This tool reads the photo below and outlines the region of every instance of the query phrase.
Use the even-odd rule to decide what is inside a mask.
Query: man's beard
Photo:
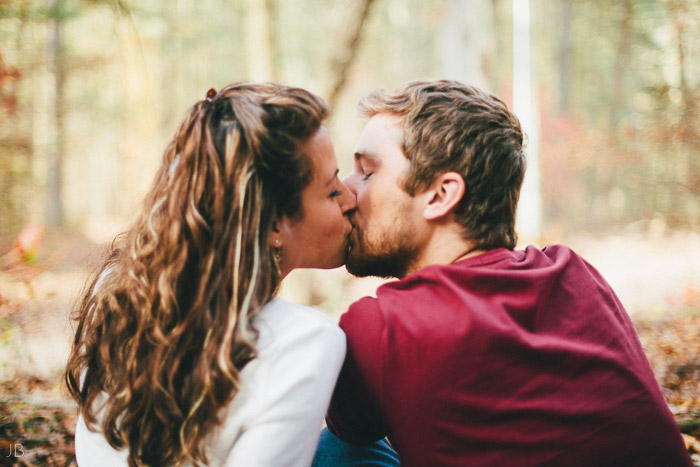
[[[368,241],[360,230],[356,230],[358,242],[352,243],[346,258],[346,268],[353,275],[358,277],[375,276],[385,278],[404,278],[418,257],[419,247],[413,241],[412,230],[406,222],[398,222],[391,235],[381,235],[377,241]]]

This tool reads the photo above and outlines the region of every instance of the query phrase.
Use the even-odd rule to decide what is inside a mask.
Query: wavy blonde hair
[[[116,238],[110,255],[85,293],[74,315],[78,324],[64,379],[90,430],[98,424],[110,445],[117,449],[127,448],[129,466],[197,464],[206,466],[205,438],[219,422],[219,413],[240,390],[240,369],[255,356],[256,333],[251,321],[277,291],[281,274],[268,238],[276,218],[299,216],[301,193],[311,180],[312,164],[300,148],[317,130],[328,113],[327,103],[305,90],[273,84],[237,83],[193,105],[164,154],[163,162],[137,219],[126,233]]]

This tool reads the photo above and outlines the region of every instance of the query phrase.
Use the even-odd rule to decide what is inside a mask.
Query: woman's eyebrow
[[[339,173],[339,169],[336,169],[332,176],[326,184],[326,186],[329,185],[334,182]]]

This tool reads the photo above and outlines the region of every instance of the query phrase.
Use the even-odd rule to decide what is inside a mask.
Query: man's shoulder
[[[368,296],[361,298],[350,305],[347,311],[341,315],[339,322],[340,327],[344,330],[346,334],[350,333],[357,327],[363,327],[368,328],[382,326],[385,321],[377,298]]]
[[[442,279],[434,274],[424,274],[418,273],[402,280],[389,282],[380,286],[373,297],[364,297],[351,304],[348,309],[340,318],[340,326],[349,336],[353,333],[364,334],[379,334],[390,328],[402,327],[406,323],[418,320],[440,303],[438,298],[441,294],[436,291],[442,287]]]
[[[363,347],[381,345],[388,331],[399,323],[410,319],[410,306],[411,300],[406,291],[397,291],[387,284],[378,287],[375,297],[366,296],[351,304],[346,312],[340,316],[339,326],[345,333],[350,344],[354,343]]]
[[[446,282],[450,282],[452,278],[445,274],[446,269],[454,268],[454,265],[436,265],[427,266],[402,279],[388,282],[378,287],[374,296],[364,297],[352,303],[343,317],[363,317],[381,315],[385,316],[397,313],[404,314],[403,310],[417,306],[423,307],[426,301],[435,302],[433,291],[442,287]]]
[[[347,312],[341,316],[341,321],[349,319],[367,319],[380,320],[385,318],[387,314],[393,314],[397,307],[403,307],[405,302],[410,302],[413,295],[420,292],[413,281],[409,281],[403,280],[389,282],[378,287],[374,296],[366,296],[357,300],[350,305]]]
[[[425,324],[426,320],[432,321],[436,319],[436,307],[445,312],[451,307],[462,309],[475,299],[484,300],[488,299],[496,282],[502,283],[510,278],[518,278],[524,275],[542,275],[542,268],[552,271],[569,266],[571,262],[587,264],[568,246],[553,244],[541,249],[531,245],[523,250],[496,249],[449,265],[429,265],[403,279],[386,283],[378,287],[374,297],[364,297],[351,304],[347,312],[341,316],[340,325],[347,332],[378,332],[401,323],[411,322]],[[449,321],[450,313],[443,313],[445,319]]]

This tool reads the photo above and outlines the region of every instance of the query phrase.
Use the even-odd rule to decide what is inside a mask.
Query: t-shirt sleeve
[[[257,414],[236,440],[226,460],[225,466],[287,467],[310,466],[317,445],[322,424],[345,353],[345,336],[337,326],[329,321],[329,324],[295,323],[296,327],[304,326],[304,330],[285,332],[276,337],[261,365],[265,370],[255,391],[255,410]]]
[[[386,425],[380,409],[383,396],[384,385],[382,371],[385,354],[384,346],[386,329],[383,317],[374,298],[364,298],[353,304],[348,311],[341,317],[340,326],[347,335],[347,355],[336,386],[326,419],[329,430],[334,434],[347,442],[355,444],[365,444],[381,439],[387,435]]]

